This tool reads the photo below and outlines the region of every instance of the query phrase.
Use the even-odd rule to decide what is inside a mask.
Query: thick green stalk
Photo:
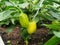
[[[28,45],[28,40],[25,40],[26,45]]]
[[[55,45],[60,42],[60,38],[59,38],[55,36],[52,37],[52,38],[47,41],[44,45]]]

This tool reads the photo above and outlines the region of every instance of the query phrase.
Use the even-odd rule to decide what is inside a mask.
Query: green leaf
[[[13,6],[12,3],[11,3],[7,1],[5,3],[6,6]]]
[[[10,21],[8,20],[4,21],[2,21],[0,22],[0,26],[3,25],[9,25]]]
[[[60,32],[54,31],[53,32],[55,35],[56,36],[59,38],[60,38]]]
[[[45,26],[50,29],[55,30],[60,30],[60,24],[42,24]]]
[[[59,38],[54,35],[54,36],[47,41],[44,45],[58,45],[56,44],[60,42],[60,38]]]
[[[59,20],[60,20],[60,15],[52,11],[50,11],[50,13],[51,15]]]
[[[24,29],[21,31],[21,35],[23,39],[27,38],[28,37],[28,33],[26,29]]]
[[[12,19],[11,20],[12,24],[16,24],[15,23],[14,21],[16,20]]]
[[[2,21],[9,18],[11,15],[11,13],[14,11],[6,10],[8,11],[4,11],[0,13],[0,21]]]
[[[19,7],[24,9],[24,8],[28,7],[29,3],[26,2],[26,3],[19,4]]]
[[[38,23],[40,19],[41,18],[36,17],[34,20],[37,22],[35,23]]]
[[[13,30],[15,26],[12,25],[6,29],[6,33],[10,34]]]

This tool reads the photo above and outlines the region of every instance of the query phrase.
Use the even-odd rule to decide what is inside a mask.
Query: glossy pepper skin
[[[30,22],[28,28],[27,27],[27,31],[29,34],[33,34],[36,30],[36,23],[37,22],[34,21]]]
[[[27,14],[23,13],[21,13],[19,17],[19,21],[22,27],[27,28],[29,23],[29,20]]]

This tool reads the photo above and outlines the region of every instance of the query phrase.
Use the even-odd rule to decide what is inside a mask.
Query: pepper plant
[[[51,24],[42,24],[44,25],[51,30],[52,30],[52,31],[54,34],[55,35],[44,44],[45,45],[49,45],[47,44],[52,45],[57,45],[60,41],[60,22],[56,20],[51,22],[53,23]]]
[[[21,33],[20,34],[21,36],[24,40],[26,44],[27,45],[28,45],[28,41],[30,37],[30,35],[31,35],[36,32],[37,28],[38,28],[37,25],[38,23],[42,21],[47,21],[45,20],[50,21],[51,21],[51,25],[49,22],[49,24],[45,24],[44,22],[38,26],[44,25],[42,26],[46,26],[46,28],[48,28],[54,35],[49,41],[48,39],[48,43],[47,41],[44,45],[56,45],[54,44],[59,43],[60,39],[60,35],[59,37],[60,33],[60,0],[0,0],[0,24],[1,28],[3,25],[8,26],[9,26],[6,32],[9,34],[11,33],[13,28],[14,28],[15,25],[20,25],[21,29]],[[53,43],[50,43],[51,42]]]

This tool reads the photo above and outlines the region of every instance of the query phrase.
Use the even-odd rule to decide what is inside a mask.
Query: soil
[[[13,31],[9,34],[6,33],[6,29],[10,26],[5,26],[5,25],[1,27],[0,28],[0,34],[2,37],[5,44],[6,45],[25,45],[25,43],[23,39],[22,38],[20,32],[21,34],[21,29],[19,25],[18,27],[18,25],[14,27]],[[38,23],[37,26],[37,31],[33,34],[31,35],[31,39],[29,39],[29,45],[44,45],[44,43],[50,39],[53,35],[51,34],[49,34],[49,29],[45,27],[41,26],[38,26],[42,23],[44,23],[44,22],[48,24],[52,22],[48,21],[50,22],[44,21],[42,22],[41,20],[41,23]],[[59,45],[60,45],[60,44],[59,43]]]
[[[2,33],[0,33],[2,37],[5,44],[8,45],[10,43],[12,45],[25,45],[24,41],[22,40],[24,39],[22,39],[20,34],[21,30],[19,26],[16,26],[10,34],[7,34],[6,31],[6,27],[0,27],[0,32]],[[31,39],[29,41],[29,45],[43,45],[48,39],[52,37],[52,35],[49,35],[48,32],[49,32],[47,28],[41,27],[43,28],[38,28],[36,32],[35,33],[31,35]]]

